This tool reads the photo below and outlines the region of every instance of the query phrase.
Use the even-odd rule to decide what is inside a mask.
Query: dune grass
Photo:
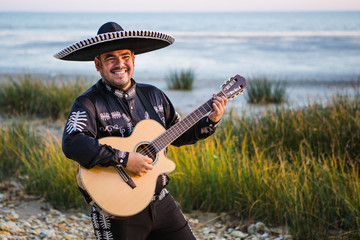
[[[27,146],[36,146],[39,140],[35,135],[29,132],[23,121],[20,122],[16,122],[10,123],[6,125],[0,129],[0,180],[3,180],[9,177],[17,177],[21,175],[22,168],[22,164],[21,160],[17,155],[21,153],[27,154]]]
[[[2,115],[13,116],[31,116],[55,119],[65,119],[68,115],[71,106],[75,98],[85,91],[90,85],[88,80],[82,77],[74,76],[72,80],[65,77],[59,77],[53,78],[35,75],[36,74],[25,74],[23,75],[8,75],[6,81],[1,83],[0,92],[0,111]]]
[[[258,104],[267,104],[271,103],[278,104],[283,103],[287,101],[286,88],[286,83],[283,81],[272,81],[265,77],[254,77],[248,79],[247,82],[248,86],[246,90],[246,98],[249,103]]]
[[[194,145],[178,148],[170,147],[167,156],[176,163],[177,169],[171,175],[169,189],[185,211],[198,210],[232,213],[245,219],[266,221],[268,225],[287,225],[295,239],[327,239],[333,237],[349,239],[360,239],[360,101],[359,86],[357,86],[355,96],[341,95],[334,96],[327,104],[313,104],[300,109],[279,109],[256,116],[231,114],[223,119],[215,135]],[[13,122],[0,129],[0,175],[2,179],[9,176],[18,177],[29,192],[44,196],[57,208],[80,208],[85,206],[82,196],[78,191],[75,180],[76,164],[63,156],[58,137],[48,133],[40,133],[23,121]]]
[[[172,90],[191,90],[193,89],[193,85],[195,78],[195,74],[194,70],[190,69],[182,69],[184,70],[174,71],[176,70],[173,71],[167,76],[166,81],[169,89]]]
[[[58,137],[55,136],[49,131],[41,133],[23,120],[20,120],[9,124],[0,130],[0,180],[4,180],[10,178],[16,178],[23,184],[27,192],[44,197],[57,208],[84,208],[85,205],[81,195],[77,191],[76,186],[75,173],[78,165],[69,160],[63,155]]]
[[[325,106],[315,104],[299,110],[279,110],[267,113],[257,118],[239,118],[234,115],[223,122],[214,137],[198,143],[194,146],[187,146],[180,149],[169,148],[169,158],[175,161],[177,169],[172,178],[170,189],[185,210],[200,209],[206,211],[230,211],[245,218],[265,220],[270,224],[289,226],[292,234],[300,239],[326,239],[331,236],[355,238],[360,238],[360,167],[360,98],[357,94],[354,99],[343,96],[336,96]]]

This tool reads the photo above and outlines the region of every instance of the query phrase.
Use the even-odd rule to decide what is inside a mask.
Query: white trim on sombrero
[[[100,34],[95,36],[75,43],[64,49],[60,51],[53,56],[56,58],[61,59],[72,53],[73,53],[81,49],[101,43],[117,40],[124,39],[137,38],[148,39],[161,40],[169,43],[170,46],[175,40],[172,36],[163,33],[152,31],[145,31],[139,30],[137,31],[123,31],[111,32]]]

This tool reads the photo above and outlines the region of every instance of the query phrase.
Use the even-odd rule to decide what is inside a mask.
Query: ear
[[[101,62],[98,57],[95,57],[94,61],[95,67],[97,71],[100,71],[101,66]]]

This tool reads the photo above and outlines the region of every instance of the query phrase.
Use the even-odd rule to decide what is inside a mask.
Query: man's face
[[[95,58],[95,66],[98,72],[99,71],[102,78],[106,83],[116,88],[126,90],[131,86],[131,80],[134,70],[134,64],[135,58],[134,53],[129,50],[125,49],[126,50],[118,50],[106,53],[101,54],[100,56]]]

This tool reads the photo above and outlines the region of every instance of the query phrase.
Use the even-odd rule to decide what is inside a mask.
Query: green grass
[[[26,178],[26,184],[25,184],[27,191],[33,194],[42,195],[57,208],[82,208],[84,205],[84,200],[76,188],[76,182],[75,175],[77,167],[76,163],[64,157],[59,140],[51,135],[51,133],[47,133],[47,137],[42,137],[46,140],[40,141],[37,147],[31,146],[27,146],[26,153],[23,152],[19,154],[21,159],[23,168]]]
[[[50,131],[44,132],[39,136],[39,131],[32,127],[23,120],[11,123],[4,128],[0,130],[0,180],[11,178],[17,178],[24,185],[27,192],[44,197],[49,201],[57,208],[84,208],[84,201],[77,191],[75,175],[77,164],[64,156],[62,152],[60,143],[58,138],[54,136]]]
[[[13,116],[19,116],[38,117],[56,119],[65,119],[68,115],[71,106],[75,98],[83,92],[89,87],[88,80],[81,77],[74,77],[74,79],[67,79],[63,77],[52,78],[45,76],[39,76],[32,74],[27,74],[23,75],[10,75],[6,77],[5,81],[0,84],[0,112],[2,115]]]
[[[176,172],[172,176],[170,189],[185,210],[199,209],[205,211],[230,211],[245,218],[265,220],[270,224],[289,226],[292,234],[300,239],[326,239],[331,236],[355,238],[360,237],[360,123],[360,94],[354,97],[336,96],[325,106],[315,104],[299,110],[287,110],[281,109],[256,117],[249,118],[232,116],[221,123],[214,137],[198,143],[194,146],[187,146],[179,149],[169,148],[169,158],[174,160],[177,166]]]
[[[246,98],[249,103],[258,104],[267,104],[271,103],[278,104],[286,102],[286,86],[285,82],[281,81],[271,81],[265,77],[255,77],[253,78],[249,78],[247,82],[248,86],[246,90]]]
[[[167,156],[177,164],[177,168],[171,175],[169,189],[185,211],[195,210],[220,212],[225,211],[247,219],[266,221],[268,225],[288,225],[294,238],[303,239],[326,239],[333,237],[348,239],[358,239],[360,234],[360,102],[359,85],[355,95],[337,95],[324,104],[313,104],[300,109],[279,109],[256,116],[230,114],[223,119],[215,135],[194,145],[178,148],[170,147]],[[0,131],[0,177],[3,179],[10,176],[19,178],[26,187],[27,191],[44,196],[57,208],[76,208],[84,206],[84,202],[77,188],[75,180],[76,164],[63,156],[58,137],[48,133],[39,134],[37,129],[29,126],[24,120],[7,124]]]
[[[166,81],[169,89],[174,90],[192,90],[193,88],[193,83],[195,79],[195,74],[193,70],[191,69],[183,69],[185,70],[173,71],[167,76]]]
[[[29,132],[23,121],[20,122],[13,122],[8,124],[4,126],[0,130],[0,179],[1,181],[7,178],[12,177],[20,177],[22,174],[22,162],[19,156],[20,153],[26,155],[27,153],[28,146],[36,146],[40,140],[33,133]]]
[[[245,141],[240,148],[232,137],[226,142],[220,141],[216,138],[208,140],[206,144],[195,147],[187,147],[182,150],[170,150],[170,159],[174,160],[177,166],[176,172],[172,176],[172,181],[169,188],[184,209],[189,211],[196,210],[223,212],[231,212],[246,219],[260,220],[265,221],[271,226],[288,225],[292,234],[303,239],[326,238],[333,234],[337,235],[343,232],[359,237],[360,217],[360,194],[359,168],[358,164],[347,164],[346,156],[337,156],[316,158],[312,156],[311,149],[307,148],[294,155],[292,159],[286,159],[280,152],[277,159],[272,159],[266,156],[266,151],[258,149],[254,156],[248,157]]]

